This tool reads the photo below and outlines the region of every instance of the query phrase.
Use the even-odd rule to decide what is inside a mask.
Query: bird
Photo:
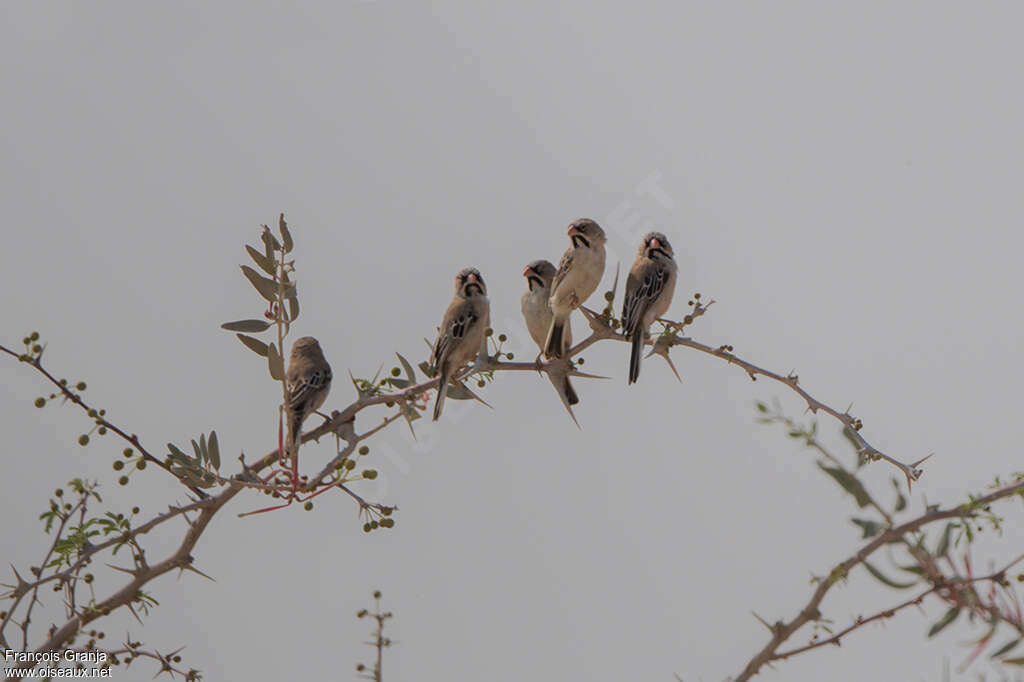
[[[432,419],[436,422],[441,415],[449,381],[464,365],[475,360],[483,345],[486,330],[489,325],[490,306],[483,277],[476,268],[468,267],[459,271],[455,277],[455,289],[454,296],[443,317],[432,352],[431,363],[437,370],[439,377],[438,393]]]
[[[624,336],[631,341],[631,351],[628,384],[636,383],[639,375],[642,351],[650,325],[667,311],[673,297],[677,276],[677,268],[672,248],[664,234],[657,232],[651,232],[645,235],[627,277],[622,313],[622,323]]]
[[[297,339],[293,344],[285,377],[288,398],[286,407],[289,438],[293,453],[297,451],[301,434],[301,427],[306,418],[322,406],[330,390],[332,378],[332,372],[319,343],[314,337],[307,336]]]
[[[560,358],[566,346],[563,337],[569,324],[569,317],[572,311],[584,303],[599,285],[605,266],[605,233],[598,223],[590,219],[583,218],[572,222],[567,230],[572,244],[563,255],[551,285],[550,304],[552,312],[552,321],[544,344],[544,356]]]
[[[553,316],[550,307],[550,289],[556,270],[551,262],[543,259],[533,261],[526,266],[522,275],[527,279],[528,289],[521,297],[521,309],[529,334],[542,352],[544,347]],[[557,390],[565,396],[568,405],[576,405],[579,399],[568,377],[564,376],[559,384],[555,384]],[[571,336],[571,327],[567,327],[562,334],[562,350],[563,356],[572,345]],[[552,383],[558,378],[551,375]]]

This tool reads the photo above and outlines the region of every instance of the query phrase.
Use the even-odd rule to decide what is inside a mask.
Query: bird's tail
[[[628,383],[632,384],[637,381],[640,371],[640,367],[645,339],[646,334],[642,328],[637,328],[633,333],[631,340],[631,352],[629,370],[629,378]]]
[[[554,316],[548,334],[545,345],[544,353],[547,358],[561,358],[563,354],[563,341],[564,327],[568,320]]]
[[[575,405],[579,403],[579,399],[567,375],[564,380],[563,386],[563,390],[566,396],[569,405]]]
[[[438,393],[433,414],[433,421],[438,421],[441,414],[446,396],[448,381],[448,372],[446,367],[442,366],[439,375],[440,378],[438,388]]]

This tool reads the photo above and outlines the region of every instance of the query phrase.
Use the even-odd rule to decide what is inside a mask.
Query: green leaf
[[[281,250],[281,246],[276,237],[272,233],[266,225],[262,225],[263,229],[261,233],[261,237],[266,249],[267,257],[273,260],[273,252]]]
[[[275,344],[271,343],[268,347],[268,365],[270,374],[274,380],[279,381],[284,380],[284,365],[283,360],[277,349]]]
[[[271,326],[270,322],[264,320],[252,319],[224,323],[220,326],[227,331],[258,333],[264,331]]]
[[[854,496],[859,507],[863,508],[871,503],[871,498],[859,480],[853,475],[842,469],[834,467],[829,467],[818,461],[818,466],[831,477],[847,492]]]
[[[1024,657],[1019,657],[1012,659],[1002,659],[1001,661],[1003,664],[1019,666],[1024,666]]]
[[[268,348],[267,344],[253,337],[242,334],[236,334],[239,340],[248,348],[259,355],[265,357],[268,355]]]
[[[279,223],[278,227],[282,237],[283,249],[283,253],[290,253],[293,247],[293,240],[284,218],[284,214],[281,212],[279,219]]]
[[[901,570],[921,576],[925,576],[925,570],[918,565],[908,565],[906,566],[898,566]]]
[[[186,466],[195,461],[194,459],[186,454],[172,443],[168,443],[167,446],[170,452],[169,459],[174,463]]]
[[[396,352],[396,355],[399,360],[402,367],[410,384],[415,384],[416,380],[414,371],[407,359],[400,354]]]
[[[419,363],[418,366],[421,370],[428,378],[432,378],[436,376],[436,370],[428,362],[424,361]]]
[[[205,465],[209,466],[210,461],[208,448],[205,434],[201,434],[200,441],[200,449],[202,454],[202,458]]]
[[[209,454],[212,465],[215,470],[219,471],[220,465],[220,458],[218,438],[215,431],[211,431],[208,441]]]
[[[1008,652],[1013,649],[1020,644],[1023,638],[1018,637],[1018,638],[1009,641],[1001,647],[991,654],[990,658],[995,658]]]
[[[908,583],[901,583],[894,581],[886,576],[868,562],[864,561],[863,564],[872,576],[887,586],[897,589],[906,589],[912,587],[917,583],[915,581]]]
[[[245,276],[263,298],[270,302],[274,302],[277,300],[278,284],[274,280],[264,277],[248,266],[240,266]]]
[[[396,388],[403,389],[407,388],[410,384],[409,381],[401,378],[390,378],[389,381],[392,386]]]
[[[299,315],[300,309],[295,287],[290,290],[293,294],[287,297],[289,305],[289,321],[294,322]]]
[[[958,616],[960,612],[960,607],[951,607],[929,630],[927,636],[930,638],[937,634],[943,629],[952,623]]]
[[[274,261],[247,244],[245,247],[247,251],[256,264],[265,272],[269,275],[274,276],[276,270]]]
[[[863,532],[862,539],[870,538],[881,532],[884,526],[876,521],[854,518],[850,520],[862,529]]]
[[[948,553],[951,537],[952,530],[955,524],[951,522],[946,524],[938,545],[935,552],[935,557],[945,557]]]
[[[756,404],[756,406],[757,410],[762,413],[766,413],[768,410],[768,408],[766,404],[760,401],[759,400]]]
[[[202,452],[198,442],[194,439],[191,439],[191,443],[194,451],[196,455],[196,460],[200,465],[203,461]]]

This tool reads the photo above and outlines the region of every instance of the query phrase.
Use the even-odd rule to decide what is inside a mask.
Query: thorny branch
[[[933,509],[918,517],[896,526],[890,527],[867,543],[857,552],[834,567],[827,576],[819,581],[809,600],[795,617],[787,622],[779,621],[768,627],[772,634],[771,639],[747,664],[733,682],[744,682],[754,676],[765,664],[797,654],[801,650],[779,651],[780,646],[805,625],[821,618],[820,605],[831,588],[848,575],[851,570],[866,561],[875,551],[888,544],[904,542],[905,536],[927,525],[943,520],[973,518],[978,510],[997,500],[1024,493],[1024,478],[999,487],[986,495],[973,499],[971,503],[945,509]],[[950,586],[949,580],[937,580],[931,589],[920,597]],[[845,631],[835,636],[836,644]]]

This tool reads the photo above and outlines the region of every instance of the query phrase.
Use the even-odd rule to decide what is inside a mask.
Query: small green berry
[[[485,329],[485,336],[490,338],[493,334],[493,329],[489,327]]]
[[[512,360],[514,357],[513,353],[509,352],[510,353],[506,353],[506,357],[508,360]]]
[[[355,465],[355,464],[354,460],[346,460],[345,463],[345,469],[350,470],[354,469]]]
[[[577,364],[579,365],[583,365],[584,363],[584,359],[585,358],[581,357],[577,359]]]
[[[90,573],[86,573],[84,577],[84,581],[88,584],[92,582],[93,582],[94,578],[93,574]]]
[[[33,353],[40,353],[42,350],[42,346],[39,344],[34,344],[32,348]]]
[[[118,481],[119,484],[123,486],[128,484],[129,480],[128,476],[121,476]]]
[[[376,590],[375,592],[374,590],[373,597],[376,599],[380,599],[382,595],[381,591],[380,590]]]
[[[132,448],[125,448],[122,454],[125,458],[129,458],[133,455],[133,451]]]
[[[694,295],[694,299],[698,300],[701,298],[701,294],[699,293],[695,293]]]
[[[40,408],[44,407],[46,404],[46,399],[42,397],[40,397],[36,399],[34,403],[35,407]]]
[[[31,341],[35,341],[39,339],[39,333],[35,331],[32,331],[29,337],[30,342]]]
[[[85,434],[82,434],[78,439],[78,443],[82,446],[86,446],[89,442],[89,436]]]
[[[486,386],[486,382],[482,379],[480,380],[478,380],[477,385],[479,388],[483,388]]]
[[[359,448],[358,453],[359,455],[363,456],[367,455],[369,451],[369,447],[365,445],[364,445]]]
[[[381,527],[390,528],[394,526],[394,520],[390,518],[384,518],[379,521]]]
[[[363,531],[369,533],[372,529],[369,523],[365,523],[363,526]]]
[[[390,516],[393,511],[393,509],[389,507],[384,507],[380,510],[383,516]]]
[[[142,470],[146,468],[146,461],[142,459],[141,459],[136,463],[136,467],[138,470]]]
[[[366,469],[362,471],[362,476],[367,479],[372,480],[376,478],[378,474],[377,470],[371,469]]]
[[[63,490],[59,488],[55,490],[55,496],[59,498],[63,496]]]
[[[28,346],[31,342],[31,341],[30,337],[24,337],[23,340],[23,345]]]
[[[87,383],[79,381],[76,386],[77,390],[83,391],[86,390],[86,384]]]
[[[123,469],[124,467],[124,462],[120,460],[117,460],[113,462],[113,468],[115,471],[119,471]]]
[[[304,505],[304,510],[309,511],[313,510],[313,504],[311,501],[307,501]]]
[[[134,506],[132,509],[132,514],[138,514],[140,513],[140,509],[138,506]]]
[[[400,376],[401,372],[399,368],[394,366],[391,370],[391,376],[396,377]]]
[[[604,293],[604,299],[609,302],[613,302],[614,295],[612,291],[608,291]]]
[[[499,342],[503,343],[507,341],[507,336],[504,334],[500,334],[498,338]]]
[[[99,435],[104,435],[107,433],[107,429],[105,426],[101,426],[97,431]]]
[[[95,419],[98,415],[97,411],[95,409],[91,408],[92,409],[89,409],[87,413],[89,417]]]
[[[373,529],[377,529],[379,526],[379,522],[376,520],[375,520],[371,522],[371,526]]]

